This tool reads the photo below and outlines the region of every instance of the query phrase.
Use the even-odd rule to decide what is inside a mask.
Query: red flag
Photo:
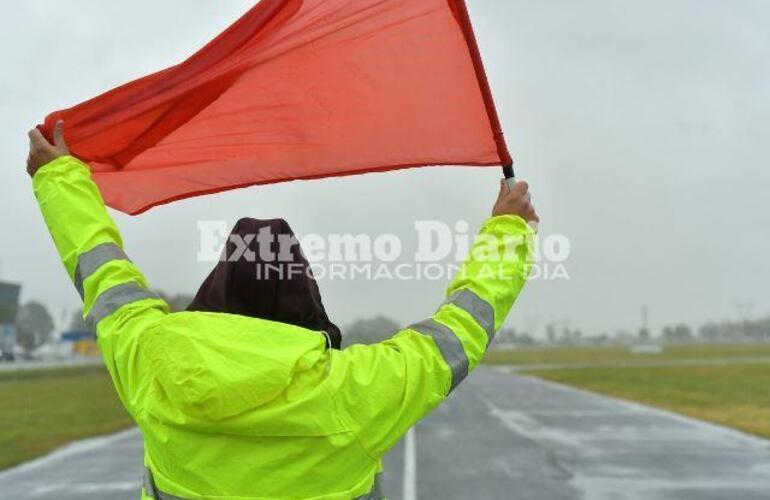
[[[505,165],[511,162],[498,121],[464,0],[263,0],[229,28],[185,62],[127,84],[67,110],[51,113],[41,127],[48,138],[56,119],[66,120],[65,134],[74,155],[89,163],[108,206],[132,214],[183,198],[257,184],[363,173],[430,165]]]

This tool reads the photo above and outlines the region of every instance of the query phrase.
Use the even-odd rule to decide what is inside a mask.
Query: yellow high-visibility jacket
[[[84,301],[84,318],[94,331],[106,365],[120,399],[139,426],[144,439],[146,476],[141,498],[242,500],[265,499],[349,500],[356,498],[381,499],[378,483],[382,456],[418,421],[438,405],[478,365],[494,335],[502,325],[529,272],[533,231],[521,218],[509,215],[487,219],[468,259],[449,286],[446,299],[431,318],[408,327],[385,342],[370,346],[353,346],[341,351],[327,349],[323,334],[282,323],[234,315],[196,312],[169,313],[166,303],[150,292],[144,276],[124,253],[120,235],[85,164],[70,156],[63,156],[41,168],[33,178],[34,192],[63,263]]]

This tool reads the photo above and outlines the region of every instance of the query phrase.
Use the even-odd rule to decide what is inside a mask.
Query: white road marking
[[[408,432],[405,439],[405,452],[403,480],[403,500],[417,500],[417,471],[416,448],[416,441],[415,430],[413,426]]]

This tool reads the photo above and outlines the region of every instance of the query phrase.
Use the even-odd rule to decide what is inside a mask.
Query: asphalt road
[[[665,412],[483,367],[472,375],[441,408],[414,429],[387,457],[384,489],[390,500],[442,499],[567,500],[575,499],[602,500],[746,500],[770,498],[770,442]],[[141,444],[136,429],[115,435],[72,444],[46,457],[0,473],[0,499],[83,500],[137,500],[141,471]]]

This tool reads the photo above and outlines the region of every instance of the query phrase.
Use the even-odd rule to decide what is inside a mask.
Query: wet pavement
[[[444,405],[414,429],[410,437],[395,448],[386,459],[384,489],[390,500],[442,499],[565,500],[577,499],[600,500],[746,500],[770,498],[770,441],[658,410],[490,368],[479,368]],[[141,441],[135,429],[120,434],[74,443],[43,458],[0,473],[0,499],[83,500],[137,500],[141,476]]]

